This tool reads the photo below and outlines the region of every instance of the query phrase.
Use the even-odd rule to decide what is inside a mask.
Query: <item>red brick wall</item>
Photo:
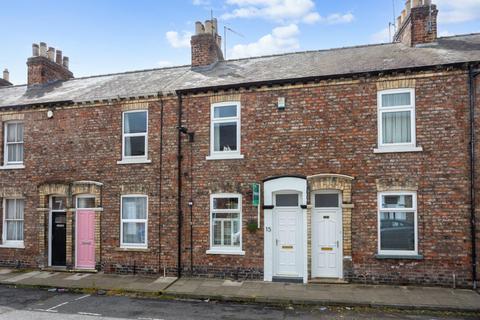
[[[38,56],[29,58],[27,62],[28,68],[28,85],[37,84],[42,84],[58,80],[67,80],[73,77],[73,73],[61,65],[54,62],[45,57]]]
[[[234,275],[239,272],[243,276],[253,276],[263,269],[263,232],[249,233],[246,229],[247,220],[256,219],[256,209],[251,206],[250,184],[270,176],[290,174],[312,175],[322,173],[346,174],[354,177],[352,200],[354,205],[352,223],[353,268],[345,275],[352,280],[380,283],[427,283],[450,286],[454,273],[458,284],[466,285],[471,278],[469,253],[468,192],[468,127],[466,75],[449,74],[416,79],[417,144],[425,151],[417,153],[374,154],[373,150],[377,144],[377,91],[375,79],[360,79],[360,83],[352,83],[293,89],[275,89],[263,91],[246,91],[241,94],[242,113],[241,152],[246,159],[208,161],[204,158],[209,154],[210,96],[185,98],[184,124],[197,135],[191,160],[188,152],[189,144],[184,142],[184,167],[187,168],[192,160],[194,229],[194,267],[203,272]],[[424,260],[378,260],[374,257],[377,252],[377,198],[376,179],[414,180],[418,185],[418,213],[419,253],[424,256]],[[209,194],[214,192],[240,192],[243,196],[243,247],[246,256],[227,256],[209,255],[205,253],[209,246]],[[286,111],[277,111],[276,102],[279,96],[286,97]],[[184,210],[188,212],[187,202],[191,186],[185,181],[183,191],[185,195]],[[189,233],[184,234],[185,247],[189,247]],[[189,252],[185,248],[184,260],[188,262]]]
[[[184,217],[182,245],[183,265],[187,272],[190,267],[190,211],[187,202],[193,198],[193,262],[196,275],[263,278],[263,230],[251,233],[246,230],[246,222],[257,217],[256,208],[251,206],[251,184],[273,175],[335,173],[353,176],[352,201],[355,206],[352,213],[352,266],[346,269],[346,279],[374,283],[413,283],[451,285],[454,273],[459,285],[467,285],[471,278],[469,207],[468,112],[467,75],[445,72],[434,75],[411,74],[416,80],[417,143],[424,152],[412,153],[374,154],[373,150],[377,145],[377,78],[372,77],[291,88],[264,88],[241,91],[242,117],[241,151],[246,159],[208,161],[204,158],[209,154],[210,110],[211,94],[184,97],[183,125],[195,133],[195,142],[191,144],[183,138],[183,207]],[[20,111],[25,114],[25,170],[0,170],[0,190],[14,187],[23,191],[26,199],[25,224],[25,249],[0,249],[0,264],[38,266],[47,258],[39,254],[38,231],[46,226],[38,226],[38,185],[50,182],[67,183],[82,180],[103,182],[103,199],[101,252],[102,268],[111,272],[142,272],[175,272],[177,257],[177,154],[177,99],[168,97],[164,102],[164,131],[160,139],[160,103],[151,103],[149,109],[149,156],[152,164],[120,165],[116,163],[121,157],[121,124],[122,104],[57,108],[52,119],[47,119],[45,110]],[[377,179],[413,180],[418,186],[418,217],[419,253],[424,256],[424,260],[377,260]],[[243,247],[246,256],[206,255],[209,244],[209,195],[213,192],[240,192],[243,196]],[[130,188],[141,188],[149,197],[149,252],[118,252],[120,238],[120,195]],[[287,108],[283,111],[277,110],[276,103],[279,96],[286,97]],[[162,174],[160,176],[160,144],[163,140]]]
[[[101,214],[101,263],[106,270],[119,271],[130,269],[135,265],[138,272],[163,272],[163,268],[174,270],[176,266],[176,170],[176,112],[177,104],[175,99],[167,99],[164,103],[164,112],[163,149],[165,153],[163,160],[162,176],[160,176],[160,138],[161,116],[160,103],[150,103],[149,108],[149,157],[151,164],[118,165],[116,161],[121,160],[121,143],[122,104],[117,104],[92,107],[56,108],[53,119],[47,119],[46,110],[38,111],[26,111],[24,123],[25,129],[25,170],[0,170],[0,190],[15,187],[24,192],[26,201],[25,218],[25,249],[14,250],[0,249],[0,262],[7,265],[9,261],[23,261],[25,265],[34,266],[46,263],[46,256],[40,256],[38,242],[38,231],[48,226],[38,226],[38,215],[43,213],[36,210],[39,205],[38,185],[51,182],[70,183],[74,181],[91,180],[103,183],[103,206],[104,210]],[[129,189],[142,190],[149,196],[148,252],[127,252],[117,251],[120,244],[120,195],[127,193]],[[159,233],[163,242],[159,249]]]

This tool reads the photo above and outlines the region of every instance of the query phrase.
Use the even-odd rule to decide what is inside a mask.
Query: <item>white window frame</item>
[[[378,211],[377,216],[377,224],[378,252],[379,255],[397,256],[418,256],[418,223],[417,200],[417,193],[410,191],[395,191],[393,192],[379,192],[377,200]],[[381,212],[414,212],[414,251],[400,250],[381,250]],[[412,195],[412,208],[382,208],[382,197],[390,195]]]
[[[23,121],[8,121],[4,123],[4,141],[3,145],[4,153],[4,157],[3,166],[0,167],[0,169],[21,169],[25,168],[24,165],[25,152],[24,143],[24,138],[21,142],[9,143],[7,142],[8,132],[8,125],[13,124],[23,124],[24,134],[25,136],[25,126]],[[23,157],[22,161],[8,161],[8,149],[7,145],[9,144],[22,144],[23,148]]]
[[[416,104],[415,89],[411,88],[403,88],[401,89],[395,89],[385,90],[377,92],[377,122],[378,134],[377,132],[378,140],[377,138],[378,148],[374,149],[374,153],[403,152],[415,152],[422,151],[422,148],[416,146]],[[383,113],[394,112],[401,112],[404,111],[409,111],[410,113],[411,142],[407,143],[383,143],[383,124],[382,117]],[[382,99],[383,95],[392,94],[397,94],[400,93],[410,93],[410,105],[401,106],[385,107],[382,106]]]
[[[25,199],[21,197],[5,197],[3,200],[3,206],[2,237],[2,243],[0,247],[9,248],[24,248],[25,232]],[[23,200],[24,201],[23,224],[23,240],[18,241],[18,240],[7,240],[6,214],[6,204],[7,200]],[[20,221],[18,219],[14,221]],[[16,201],[15,202],[15,207],[16,205]],[[8,219],[11,220],[13,219]]]
[[[241,103],[238,101],[231,101],[227,102],[215,103],[211,105],[210,130],[210,155],[205,158],[208,160],[235,159],[243,159],[244,157],[241,153]],[[214,128],[215,124],[221,123],[225,123],[228,122],[236,122],[237,126],[237,150],[233,151],[215,151],[215,132]],[[215,118],[215,114],[214,111],[216,107],[224,107],[226,106],[236,106],[237,110],[237,116],[233,117]]]
[[[149,200],[147,195],[139,194],[128,194],[126,195],[122,195],[120,201],[120,247],[128,249],[148,249],[148,214]],[[146,215],[145,219],[123,219],[123,198],[130,198],[128,197],[142,198],[146,198]],[[142,244],[123,243],[123,222],[130,223],[145,223],[145,242]]]
[[[122,114],[122,160],[117,162],[117,164],[122,164],[143,163],[151,163],[151,160],[148,159],[148,144],[149,122],[149,117],[148,110],[142,109],[137,110],[133,110],[125,111]],[[146,132],[138,133],[125,133],[125,114],[132,113],[140,113],[145,111],[146,115]],[[145,155],[141,156],[125,156],[125,139],[128,137],[145,137]]]
[[[245,253],[242,249],[243,243],[243,234],[242,211],[242,195],[237,193],[216,193],[210,195],[210,245],[210,249],[205,253],[210,254],[240,255],[245,255]],[[240,246],[215,246],[213,242],[214,238],[214,234],[213,213],[216,211],[220,212],[233,213],[239,213]],[[238,198],[238,209],[214,209],[214,198]]]

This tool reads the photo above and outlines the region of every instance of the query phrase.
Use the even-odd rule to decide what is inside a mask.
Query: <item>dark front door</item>
[[[52,266],[66,266],[66,212],[52,212],[52,248],[51,252],[52,256]]]

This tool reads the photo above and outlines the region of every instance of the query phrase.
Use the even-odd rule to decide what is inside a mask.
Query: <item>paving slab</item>
[[[440,288],[436,287],[392,286],[353,284],[308,284],[276,283],[257,281],[237,281],[221,279],[213,279],[162,277],[158,278],[133,275],[120,275],[99,273],[75,273],[40,271],[22,272],[0,269],[0,284],[50,287],[55,288],[92,289],[113,290],[119,292],[126,291],[130,292],[162,294],[181,298],[210,299],[264,303],[287,304],[303,304],[388,307],[450,311],[467,311],[480,313],[480,294],[472,290]]]

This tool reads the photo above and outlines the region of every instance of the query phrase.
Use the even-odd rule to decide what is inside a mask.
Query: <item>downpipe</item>
[[[477,245],[476,236],[477,232],[476,227],[476,188],[475,184],[476,174],[475,170],[476,162],[475,151],[476,153],[475,142],[476,144],[475,124],[476,92],[476,77],[480,74],[480,70],[475,70],[469,65],[468,89],[469,93],[469,106],[470,144],[469,148],[470,162],[470,216],[471,236],[472,278],[472,286],[475,291],[477,288]]]

